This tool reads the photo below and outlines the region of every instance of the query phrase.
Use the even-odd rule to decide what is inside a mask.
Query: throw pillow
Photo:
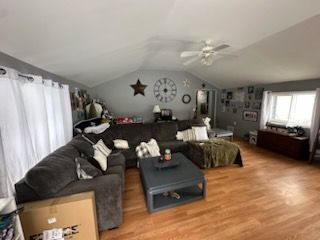
[[[190,129],[189,129],[182,131],[178,134],[177,135],[177,140],[179,140],[178,137],[182,139],[181,140],[183,140],[183,142],[193,141],[196,140],[195,133],[195,132],[192,128]]]
[[[107,158],[110,154],[112,150],[109,149],[104,143],[102,139],[100,139],[97,143],[93,145],[94,150],[94,154],[93,158],[98,162],[103,172],[107,170]]]
[[[178,140],[183,140],[183,131],[177,131],[176,138]]]
[[[98,176],[102,176],[102,172],[89,163],[86,159],[82,158],[75,158],[76,168],[78,179],[91,179]]]
[[[202,127],[192,127],[193,131],[194,129],[195,137],[196,141],[202,141],[209,140],[206,127],[204,126]]]
[[[114,139],[116,140],[113,140],[114,144],[114,147],[117,149],[129,149],[129,145],[127,140],[118,139]]]
[[[89,158],[83,157],[77,157],[77,159],[80,164],[82,169],[88,174],[94,177],[101,176],[103,175],[103,173],[100,167],[100,166],[97,161],[92,158],[94,160],[98,167],[97,167],[89,161]]]
[[[108,128],[110,127],[110,124],[108,123],[105,123],[101,124],[97,126],[93,126],[87,127],[84,129],[84,133],[90,133],[99,134],[103,132]]]

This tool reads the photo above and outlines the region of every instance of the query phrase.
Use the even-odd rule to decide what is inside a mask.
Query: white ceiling
[[[315,78],[320,77],[320,0],[240,0],[105,0],[57,0],[53,1],[33,0],[24,1],[14,0],[0,0],[0,51],[4,52],[36,66],[91,87],[116,78],[139,69],[180,70],[189,72],[219,87],[235,87],[250,84],[266,83]],[[211,38],[216,44],[227,43],[233,47],[228,50],[239,57],[226,57],[216,60],[213,65],[208,67],[195,64],[185,67],[179,57],[181,50],[199,50],[199,40]]]

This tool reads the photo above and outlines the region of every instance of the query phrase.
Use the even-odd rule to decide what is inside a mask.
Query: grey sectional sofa
[[[163,153],[165,148],[170,148],[173,153],[180,152],[188,154],[189,147],[188,143],[176,140],[177,131],[182,131],[187,129],[193,126],[204,126],[203,121],[196,119],[192,120],[187,120],[170,122],[154,123],[137,124],[121,125],[111,125],[111,127],[104,132],[98,135],[94,134],[87,134],[86,136],[93,141],[96,142],[100,139],[102,139],[108,147],[112,149],[114,148],[113,141],[115,139],[124,139],[128,141],[130,149],[122,150],[114,150],[114,152],[119,152],[125,156],[126,162],[126,168],[136,167],[137,159],[135,151],[135,147],[143,141],[148,141],[152,138],[156,139],[160,148],[160,151]],[[75,137],[80,140],[81,136],[80,136]]]
[[[105,174],[92,179],[78,180],[76,173],[75,157],[80,157],[81,153],[85,151],[93,153],[91,145],[84,141],[80,145],[78,140],[74,139],[66,145],[60,148],[45,158],[30,170],[22,180],[15,184],[17,203],[21,203],[49,198],[62,196],[89,191],[94,191],[95,195],[98,223],[98,227],[100,231],[117,227],[121,225],[122,221],[122,198],[124,187],[125,158],[120,154],[110,154],[108,161],[108,168]]]
[[[67,144],[46,157],[28,172],[24,178],[15,184],[17,202],[21,203],[73,194],[88,191],[95,191],[98,226],[100,231],[117,227],[121,225],[122,221],[122,196],[124,188],[125,174],[125,167],[135,167],[137,160],[135,152],[135,148],[141,141],[149,141],[151,137],[156,139],[162,152],[166,148],[170,148],[172,152],[181,152],[187,155],[189,147],[187,143],[175,140],[177,131],[182,131],[194,125],[203,125],[202,121],[193,120],[184,121],[130,125],[113,125],[103,133],[99,134],[87,134],[86,136],[95,143],[101,138],[109,148],[113,149],[113,139],[126,139],[129,143],[130,149],[122,150],[113,150],[108,160],[108,169],[105,175],[99,176],[93,179],[85,180],[77,180],[76,169],[74,158],[82,155],[93,156],[93,148],[81,135],[77,135]]]

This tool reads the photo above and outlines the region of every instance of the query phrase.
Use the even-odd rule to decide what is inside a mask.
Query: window
[[[276,93],[272,93],[271,106],[271,110],[268,122],[278,124],[289,126],[295,126],[310,127],[313,109],[315,98],[315,92],[312,91],[308,92],[292,92]]]

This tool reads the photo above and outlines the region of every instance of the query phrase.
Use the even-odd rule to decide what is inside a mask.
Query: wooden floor
[[[149,214],[146,208],[145,201],[137,169],[129,169],[126,173],[126,188],[124,196],[124,223],[117,229],[102,232],[100,235],[102,240],[115,239],[123,240],[128,239],[214,239],[220,240],[231,239],[259,240],[264,239],[272,240],[283,239],[320,239],[320,164],[309,165],[306,161],[293,160],[277,154],[260,149],[243,142],[237,142],[241,147],[244,164],[243,169],[237,166],[216,168],[204,171],[208,182],[207,197],[208,198],[171,209]]]

